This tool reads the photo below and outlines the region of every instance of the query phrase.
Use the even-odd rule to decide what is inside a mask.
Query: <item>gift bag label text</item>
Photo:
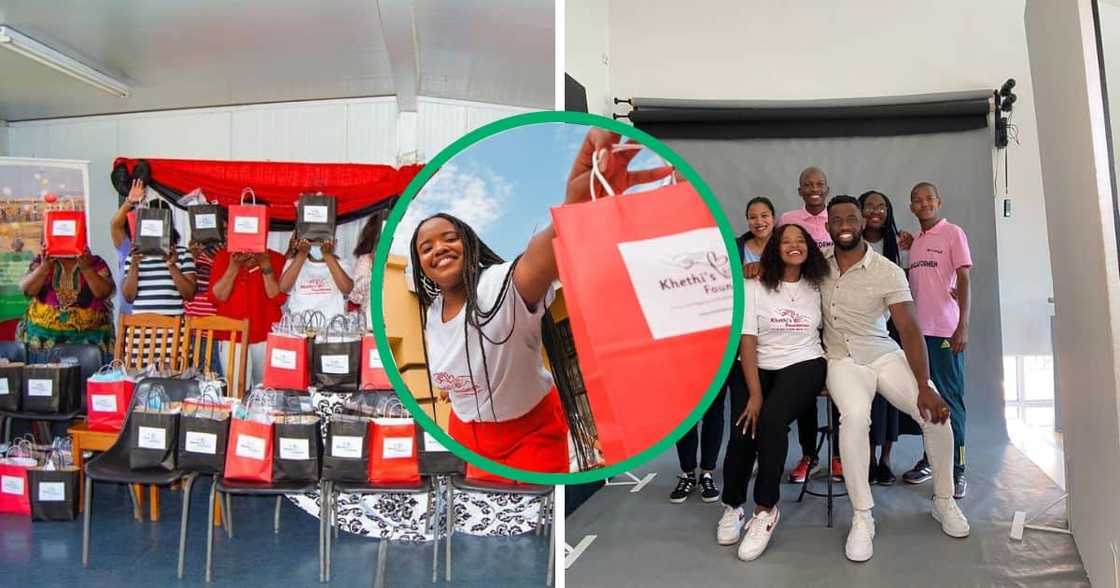
[[[383,453],[382,457],[385,459],[393,459],[408,458],[412,456],[413,438],[408,437],[402,438],[387,438],[384,440]]]
[[[372,368],[381,369],[384,367],[378,352],[376,348],[372,348],[374,349],[370,349],[368,356],[368,367]]]
[[[10,393],[9,384],[7,378],[0,377],[0,395],[6,395]]]
[[[25,479],[15,476],[0,476],[0,492],[5,494],[22,495],[24,492]]]
[[[262,438],[243,434],[238,436],[238,440],[236,445],[235,454],[239,457],[256,460],[265,460],[265,447],[266,441]]]
[[[363,438],[358,436],[332,436],[331,453],[332,457],[356,459],[361,459],[362,455]]]
[[[51,379],[30,379],[27,383],[27,392],[29,396],[49,397],[52,393],[53,388]]]
[[[271,366],[280,369],[284,369],[291,370],[296,369],[297,360],[295,351],[282,349],[273,349],[270,360]]]
[[[60,502],[65,501],[65,483],[61,482],[41,482],[38,486],[38,502]]]
[[[258,233],[259,221],[257,217],[247,217],[239,216],[234,218],[234,232],[244,234],[254,234]]]
[[[216,455],[217,441],[216,434],[192,431],[187,431],[185,437],[186,446],[185,451],[193,453],[212,455]]]
[[[72,220],[57,220],[52,222],[52,234],[56,236],[76,236],[77,232],[76,221]]]
[[[163,236],[163,221],[158,219],[145,219],[140,221],[140,229],[139,233],[141,237],[153,237],[158,238]]]
[[[206,214],[199,214],[195,216],[195,228],[200,229],[215,229],[217,226],[216,215],[212,213],[208,213]]]
[[[93,410],[97,412],[117,412],[117,403],[115,395],[91,395],[90,399]]]
[[[146,449],[161,450],[166,450],[166,429],[157,427],[152,427],[138,426],[138,447]]]
[[[304,213],[303,218],[304,222],[315,223],[324,223],[328,222],[328,207],[321,205],[308,205],[303,208]]]
[[[309,439],[279,437],[280,446],[279,453],[280,459],[287,460],[310,460]]]
[[[320,357],[322,372],[328,374],[345,374],[349,373],[349,355],[324,355]]]
[[[428,452],[446,452],[448,451],[436,438],[426,431],[424,433],[424,440],[425,450]]]

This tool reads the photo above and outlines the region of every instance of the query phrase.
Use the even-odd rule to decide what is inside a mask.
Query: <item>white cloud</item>
[[[391,250],[396,255],[408,256],[408,246],[415,228],[421,220],[439,212],[447,213],[459,218],[475,229],[476,233],[483,234],[502,217],[504,204],[513,192],[513,185],[503,177],[487,169],[463,169],[454,164],[446,164],[436,173],[413,200],[396,230]]]

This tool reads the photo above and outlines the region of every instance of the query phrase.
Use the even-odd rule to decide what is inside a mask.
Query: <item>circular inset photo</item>
[[[567,112],[541,112],[512,117],[481,128],[446,148],[415,178],[389,216],[374,261],[372,320],[383,367],[409,410],[428,432],[421,437],[421,469],[464,473],[468,479],[482,482],[581,483],[619,474],[660,453],[692,426],[720,389],[737,353],[744,287],[732,230],[707,187],[687,163],[649,135],[602,117]]]

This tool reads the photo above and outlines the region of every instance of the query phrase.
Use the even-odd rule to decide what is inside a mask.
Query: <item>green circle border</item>
[[[729,340],[715,378],[698,404],[684,420],[660,441],[633,456],[607,467],[572,473],[546,473],[510,467],[477,454],[451,438],[420,406],[403,380],[390,351],[384,316],[382,284],[394,234],[409,205],[432,176],[453,157],[479,141],[496,134],[522,126],[547,123],[563,123],[597,127],[612,131],[641,143],[675,167],[693,184],[713,215],[732,260],[739,260],[733,229],[708,185],[686,161],[657,139],[638,129],[605,117],[577,112],[541,111],[512,116],[483,126],[459,138],[434,157],[409,184],[388,217],[382,233],[390,238],[382,238],[376,250],[371,279],[371,322],[377,347],[388,376],[402,402],[421,426],[460,459],[498,475],[519,481],[544,485],[577,484],[600,481],[634,469],[666,451],[701,418],[722,387],[737,354],[744,304],[744,283],[741,263],[731,263],[733,292],[733,314]]]

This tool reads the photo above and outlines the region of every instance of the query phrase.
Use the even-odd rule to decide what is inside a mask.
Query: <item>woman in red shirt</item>
[[[232,253],[223,249],[214,258],[211,274],[210,298],[214,301],[218,315],[249,320],[249,341],[248,383],[249,387],[263,380],[265,342],[272,325],[281,319],[283,305],[287,298],[280,288],[276,269],[284,266],[284,255],[274,251],[258,253]],[[227,343],[223,343],[221,356],[225,373],[229,373],[230,366],[225,365]]]

